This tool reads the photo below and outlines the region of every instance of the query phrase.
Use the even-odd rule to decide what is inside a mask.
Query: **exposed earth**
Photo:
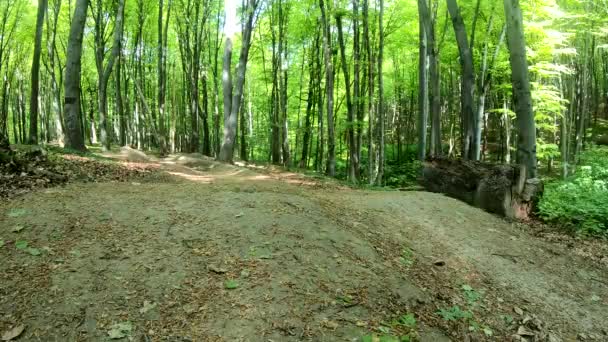
[[[274,169],[224,165],[198,155],[173,155],[159,160],[131,149],[104,155],[127,167],[153,168],[155,176],[96,182],[70,182],[66,185],[35,191],[0,202],[0,333],[5,340],[40,341],[397,341],[397,337],[419,341],[608,341],[608,249],[605,242],[574,239],[524,224],[505,220],[439,194],[414,191],[403,192],[354,189],[326,179]]]

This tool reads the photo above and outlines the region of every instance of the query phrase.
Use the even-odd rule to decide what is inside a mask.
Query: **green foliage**
[[[406,328],[413,329],[416,327],[417,322],[414,315],[415,314],[409,313],[399,317],[399,318],[393,321],[392,324],[394,326],[401,326]]]
[[[406,336],[399,337],[391,335],[385,334],[387,335],[367,335],[361,338],[361,342],[408,342],[412,341],[410,337],[406,335]]]
[[[401,255],[399,259],[402,264],[407,267],[409,267],[413,265],[414,261],[414,257],[413,252],[410,248],[406,247],[404,247],[401,252]]]
[[[436,313],[440,316],[445,320],[448,321],[456,321],[462,319],[471,319],[473,316],[472,312],[468,310],[464,310],[464,311],[458,306],[454,306],[447,309],[441,309]]]
[[[42,254],[41,250],[37,248],[29,247],[29,245],[27,241],[22,240],[18,240],[15,244],[15,248],[19,250],[23,251],[33,256],[38,256]]]
[[[546,185],[544,195],[539,204],[539,215],[546,221],[560,224],[578,233],[608,236],[608,148],[597,148],[582,153],[580,160],[580,166],[573,176],[565,180],[551,182]]]
[[[239,287],[239,285],[237,281],[235,280],[227,280],[224,284],[224,286],[225,288],[230,290],[231,289],[235,289]]]
[[[20,208],[16,208],[10,210],[7,215],[8,216],[12,218],[14,218],[22,216],[26,214],[28,212],[24,209]]]
[[[478,302],[481,298],[481,293],[473,289],[470,285],[465,284],[461,287],[464,293],[465,298],[467,301],[469,305],[473,305]]]
[[[417,160],[397,165],[387,165],[385,170],[386,172],[386,185],[393,187],[399,187],[410,186],[416,184],[421,173],[422,163]]]

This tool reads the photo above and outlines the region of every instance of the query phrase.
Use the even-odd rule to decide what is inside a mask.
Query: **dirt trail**
[[[608,340],[605,321],[608,316],[608,273],[606,268],[534,237],[514,225],[444,196],[421,192],[384,192],[355,190],[292,173],[260,171],[219,164],[196,155],[175,156],[159,160],[132,151],[111,156],[125,161],[155,163],[174,177],[171,182],[75,184],[33,193],[0,205],[0,237],[5,243],[0,249],[0,334],[23,323],[22,341],[104,341],[123,336],[140,341],[356,341],[369,334],[408,335],[420,341],[508,340],[514,335],[536,334],[537,340],[572,341],[578,338]],[[13,245],[19,240],[42,252],[38,257]],[[403,319],[409,313],[417,317],[415,325]]]

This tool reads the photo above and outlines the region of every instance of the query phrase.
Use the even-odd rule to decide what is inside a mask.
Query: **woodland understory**
[[[145,340],[256,340],[253,336],[287,341],[360,339],[364,341],[457,340],[541,341],[606,340],[608,333],[600,322],[607,308],[606,242],[608,227],[608,0],[0,0],[0,254],[10,262],[0,265],[0,331],[3,340],[57,338],[70,340],[138,338]],[[131,229],[150,238],[150,249],[141,244]],[[19,287],[34,273],[33,287]],[[441,193],[491,212],[485,213]],[[188,297],[206,305],[188,306]],[[489,213],[527,221],[507,221]],[[281,309],[283,301],[290,303],[291,313]],[[195,327],[186,322],[206,322]]]

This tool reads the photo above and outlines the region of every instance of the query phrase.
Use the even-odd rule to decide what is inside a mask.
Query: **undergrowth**
[[[539,215],[543,220],[563,226],[578,234],[608,237],[608,148],[595,148],[582,153],[576,173],[564,180],[558,180],[548,183],[545,188],[545,192],[539,204]]]

